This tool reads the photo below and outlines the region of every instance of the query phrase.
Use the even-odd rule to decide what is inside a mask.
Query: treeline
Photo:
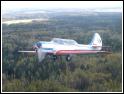
[[[13,63],[11,62],[3,63],[3,67],[7,69],[3,69],[3,74],[2,78],[3,82],[3,91],[45,91],[94,91],[109,91],[107,92],[114,91],[121,91],[122,79],[121,80],[122,75],[122,71],[121,54],[110,54],[112,55],[102,56],[96,56],[100,58],[97,58],[93,56],[85,56],[87,55],[81,56],[75,56],[74,60],[71,62],[65,62],[64,58],[63,57],[63,61],[58,61],[54,62],[48,57],[41,63],[37,63],[37,59],[33,59],[33,56],[29,57],[24,57],[19,59],[18,62]]]
[[[15,24],[7,25],[3,24],[2,27],[2,84],[2,90],[5,91],[121,91],[122,87],[122,54],[121,56],[122,46],[121,18],[120,14],[108,14],[102,13],[98,15],[84,16],[78,16],[80,15],[74,16],[70,15],[66,16],[59,16],[50,18],[49,21],[39,22],[34,22],[26,24]],[[21,50],[31,50],[33,43],[43,40],[44,41],[50,41],[53,37],[66,38],[73,39],[82,44],[87,44],[91,42],[92,37],[95,32],[97,32],[102,36],[103,45],[112,46],[112,54],[108,55],[81,55],[75,56],[71,62],[66,62],[64,56],[62,56],[62,60],[52,61],[51,57],[47,56],[42,63],[38,63],[37,55],[20,54],[16,51]]]

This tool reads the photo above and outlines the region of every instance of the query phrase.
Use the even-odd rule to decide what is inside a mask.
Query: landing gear
[[[56,61],[57,59],[61,61],[62,61],[62,56],[60,55],[61,56],[53,55],[52,56],[52,60]],[[68,62],[72,60],[72,55],[65,55],[66,62],[67,60]]]
[[[57,60],[57,56],[55,55],[54,54],[52,58],[55,62]]]
[[[66,57],[66,61],[71,61],[72,60],[72,56],[71,55],[67,55]]]

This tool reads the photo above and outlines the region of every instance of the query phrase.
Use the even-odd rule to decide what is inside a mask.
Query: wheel
[[[54,54],[52,58],[54,61],[57,60],[57,56],[55,55]]]
[[[71,55],[67,55],[66,58],[67,61],[71,61],[72,58]]]

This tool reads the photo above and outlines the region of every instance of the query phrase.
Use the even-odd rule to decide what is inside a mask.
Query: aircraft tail
[[[93,48],[97,50],[101,50],[102,48],[102,40],[99,34],[97,33],[95,33],[92,40],[90,44]]]

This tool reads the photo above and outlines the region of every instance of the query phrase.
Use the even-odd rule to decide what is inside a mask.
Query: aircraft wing
[[[36,53],[36,51],[19,51],[17,52],[24,53]]]
[[[37,53],[39,61],[40,63],[45,57],[46,53],[43,52],[42,49],[38,49],[37,51],[17,51],[20,53]]]

